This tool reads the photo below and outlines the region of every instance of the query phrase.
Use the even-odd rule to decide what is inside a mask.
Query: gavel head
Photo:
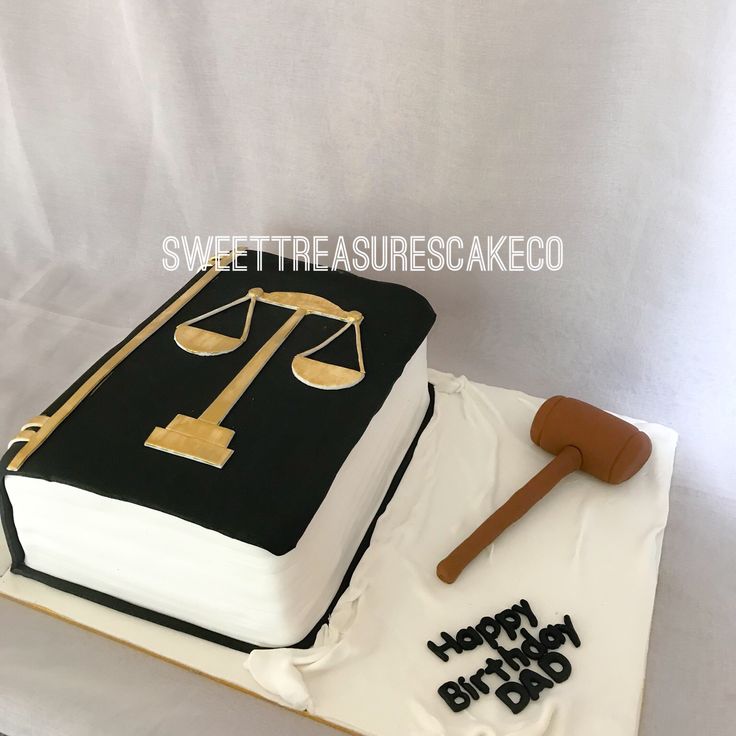
[[[573,446],[579,450],[582,456],[582,464],[580,469],[605,482],[617,484],[629,479],[640,470],[650,456],[652,447],[650,437],[631,424],[600,409],[579,400],[561,396],[555,396],[544,402],[536,414],[531,427],[531,440],[549,453],[558,454],[567,446]]]

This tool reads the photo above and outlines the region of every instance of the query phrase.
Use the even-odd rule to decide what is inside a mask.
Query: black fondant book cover
[[[336,271],[297,271],[289,261],[281,271],[277,257],[264,254],[258,271],[255,252],[239,255],[236,266],[224,270],[116,367],[26,461],[18,473],[69,484],[103,495],[153,508],[282,555],[295,546],[321,503],[334,478],[434,322],[434,313],[425,299],[408,288]],[[303,292],[323,297],[345,309],[362,312],[361,334],[366,373],[364,380],[347,390],[327,391],[307,386],[292,375],[292,357],[322,342],[335,332],[335,321],[318,315],[307,316],[287,338],[221,424],[236,431],[229,446],[234,452],[221,469],[144,446],[154,426],[164,427],[178,414],[197,417],[289,316],[281,307],[258,302],[246,343],[228,354],[204,357],[183,351],[174,340],[175,326],[239,298],[256,286],[267,292]],[[357,368],[356,343],[351,329],[320,351],[320,360]],[[214,315],[200,326],[235,337],[242,331],[246,304]],[[65,401],[82,378],[43,413],[49,415]],[[16,445],[4,456],[4,468],[15,451]]]

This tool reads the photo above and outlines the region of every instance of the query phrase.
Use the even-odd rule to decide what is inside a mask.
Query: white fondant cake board
[[[258,697],[309,708],[308,716],[354,734],[465,734],[496,733],[635,736],[637,730],[648,638],[676,439],[674,432],[661,426],[637,422],[653,438],[654,455],[643,471],[630,482],[614,488],[579,474],[565,481],[467,570],[453,586],[445,586],[434,578],[434,566],[440,557],[549,459],[528,441],[528,427],[540,401],[516,392],[490,388],[434,373],[438,387],[435,417],[423,436],[414,459],[368,550],[318,647],[312,650],[264,652],[251,657],[250,664],[258,679],[243,667],[246,655],[114,611],[6,572],[0,579],[0,594],[124,643]],[[548,691],[516,717],[491,694],[454,715],[435,692],[441,682],[473,673],[493,651],[486,647],[441,661],[429,652],[424,643],[444,630],[452,633],[523,598],[528,599],[544,626],[570,613],[583,640],[581,649],[563,648],[574,668],[570,679]]]

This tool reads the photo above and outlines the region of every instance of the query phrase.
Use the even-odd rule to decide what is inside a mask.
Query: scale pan
[[[364,372],[320,361],[298,354],[292,361],[292,372],[300,381],[312,387],[326,390],[350,388],[360,382],[364,377]]]
[[[191,325],[183,324],[175,328],[174,338],[178,346],[189,353],[205,356],[212,356],[232,352],[243,344],[243,339],[228,336]]]

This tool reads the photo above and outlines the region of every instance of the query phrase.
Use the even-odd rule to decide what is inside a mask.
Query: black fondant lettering
[[[540,668],[546,674],[556,683],[562,683],[568,679],[572,671],[572,667],[570,662],[565,656],[558,652],[549,652],[539,659],[537,663]],[[555,669],[555,665],[559,666],[559,669]]]
[[[538,636],[541,643],[549,650],[553,650],[558,648],[565,643],[565,635],[557,629],[555,625],[551,624],[539,630]]]
[[[503,663],[501,659],[497,659],[487,658],[485,672],[488,675],[497,674],[503,681],[508,681],[510,677],[503,668]]]
[[[532,628],[538,627],[539,622],[527,600],[522,599],[517,603],[493,616],[485,616],[474,626],[458,630],[455,637],[441,631],[442,643],[427,642],[427,646],[443,661],[449,661],[448,651],[459,653],[473,650],[484,642],[496,651],[499,657],[486,659],[484,668],[478,669],[474,674],[445,683],[437,690],[453,712],[460,712],[491,691],[515,714],[521,713],[530,702],[538,700],[542,692],[566,681],[572,674],[572,664],[568,658],[556,650],[568,641],[576,648],[580,646],[580,638],[569,615],[564,615],[562,623],[550,624],[533,633]],[[520,646],[508,648],[499,645],[498,638],[505,633],[512,641],[521,636]],[[503,681],[496,690],[486,679],[494,676]],[[513,681],[505,667],[518,672],[518,681]],[[529,622],[529,627],[521,626],[524,619]],[[530,666],[533,660],[539,671]]]
[[[482,618],[475,628],[485,641],[490,646],[494,649],[498,648],[497,637],[501,630],[501,628],[494,618],[487,616]]]
[[[531,627],[537,627],[538,623],[538,620],[536,616],[533,612],[529,603],[525,599],[521,599],[519,604],[514,604],[511,608],[526,617]]]
[[[553,681],[531,669],[523,669],[519,675],[519,679],[528,692],[530,698],[534,701],[538,700],[540,694],[543,690],[554,686]]]
[[[558,630],[567,636],[571,643],[577,648],[581,645],[580,639],[574,627],[571,619],[569,615],[564,615],[563,623],[554,625]]]
[[[456,637],[457,642],[463,650],[468,651],[472,650],[483,643],[483,638],[476,629],[472,627],[468,627],[457,632]]]
[[[515,715],[521,713],[528,704],[530,700],[530,696],[525,687],[515,682],[507,682],[496,689],[495,694]],[[518,696],[518,700],[514,699],[512,695]]]
[[[530,663],[530,659],[518,648],[506,649],[503,647],[499,647],[498,652],[508,666],[517,671],[521,668],[517,663],[517,659],[521,666],[527,667]]]
[[[538,659],[547,653],[547,647],[543,644],[532,634],[525,628],[521,628],[520,632],[524,640],[519,647],[525,655],[531,659]]]
[[[490,693],[490,689],[483,679],[486,673],[485,669],[479,669],[475,674],[470,676],[469,679],[475,688],[483,694],[485,695]]]
[[[452,710],[454,712],[460,712],[469,706],[471,702],[470,698],[460,687],[455,681],[450,681],[445,683],[438,688],[438,693]]]
[[[458,684],[470,695],[473,700],[479,700],[479,694],[471,684],[467,682],[464,677],[458,677]]]
[[[520,614],[511,609],[505,609],[494,617],[507,634],[512,641],[516,639],[517,635],[517,630],[521,622]]]
[[[444,644],[440,645],[436,644],[432,641],[427,641],[427,647],[444,662],[449,661],[449,656],[445,653],[450,649],[457,653],[461,653],[463,651],[461,647],[453,637],[448,633],[443,631],[441,634]]]

